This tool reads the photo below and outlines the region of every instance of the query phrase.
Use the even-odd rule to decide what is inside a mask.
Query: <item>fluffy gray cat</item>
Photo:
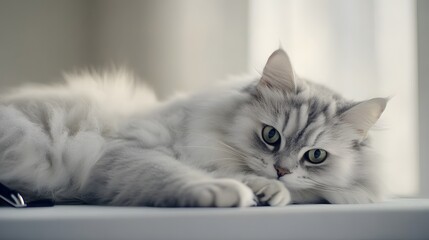
[[[59,202],[76,200],[91,204],[155,206],[162,207],[245,207],[259,203],[271,206],[284,206],[291,203],[311,203],[323,200],[332,203],[367,203],[376,201],[381,197],[374,165],[375,161],[369,143],[368,132],[382,114],[387,102],[383,97],[360,102],[349,101],[325,87],[300,79],[295,75],[287,55],[281,48],[271,55],[260,78],[242,81],[194,95],[175,98],[166,102],[159,102],[148,88],[138,85],[124,72],[109,74],[87,74],[68,76],[68,83],[63,86],[22,88],[1,98],[0,109],[0,182],[23,193],[28,199],[51,198]]]

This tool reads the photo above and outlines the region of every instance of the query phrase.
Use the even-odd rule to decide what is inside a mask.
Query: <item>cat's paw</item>
[[[291,196],[289,190],[285,187],[283,183],[277,180],[274,180],[261,177],[255,177],[257,176],[245,179],[245,184],[249,186],[257,197],[260,204],[264,205],[275,206],[283,206],[288,205],[291,201]]]
[[[255,206],[256,204],[252,190],[242,183],[232,179],[212,179],[210,180],[202,181],[189,185],[183,193],[180,205],[190,207],[244,207]]]

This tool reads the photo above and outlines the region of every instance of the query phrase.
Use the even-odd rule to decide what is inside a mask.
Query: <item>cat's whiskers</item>
[[[221,140],[217,140],[218,143],[231,150],[232,151],[233,151],[242,155],[244,156],[246,155],[232,146],[228,144]]]
[[[201,134],[195,134],[194,132],[194,135],[205,138],[205,139],[210,140],[215,140],[216,142],[217,143],[227,148],[225,149],[221,148],[217,148],[213,150],[219,149],[217,150],[222,150],[226,152],[228,150],[230,150],[229,153],[233,153],[237,156],[239,156],[243,158],[247,158],[247,156],[243,153],[232,146],[228,144],[221,140],[217,139],[211,139]],[[209,146],[203,146],[206,147],[211,147]],[[186,147],[188,146],[183,146]]]
[[[242,166],[249,167],[253,169],[261,169],[265,168],[265,165],[260,161],[245,161],[250,157],[248,156],[236,148],[235,148],[229,144],[228,144],[221,140],[217,139],[216,138],[216,142],[221,145],[225,147],[225,151],[230,150],[228,151],[238,157],[234,160],[238,160]]]
[[[341,187],[334,186],[325,184],[311,178],[306,178],[306,182],[307,181],[313,184],[314,184],[314,189],[326,191],[332,192],[345,191],[345,189]]]
[[[238,160],[235,158],[214,158],[216,159],[212,159],[217,161],[226,160],[232,160],[236,162],[234,163],[237,165],[235,166],[243,167],[247,167],[247,168],[249,167],[248,164],[242,163],[244,162],[235,161],[235,160]]]
[[[217,150],[232,154],[232,155],[238,157],[236,158],[223,158],[213,159],[216,160],[234,160],[236,165],[240,166],[253,169],[259,169],[264,168],[264,164],[258,161],[247,161],[245,160],[249,157],[243,153],[232,146],[220,140],[216,140],[216,142],[226,148],[219,148],[208,146],[185,146],[183,147],[188,147],[203,148]]]
[[[236,160],[240,160],[243,156],[239,154],[236,152],[234,152],[228,149],[219,148],[207,146],[184,146],[182,147],[191,148],[195,148],[206,149],[210,149],[212,150],[224,152],[232,155],[238,158],[234,159]]]
[[[182,146],[182,147],[187,148],[194,148],[209,149],[219,151],[230,153],[234,153],[235,155],[235,152],[231,152],[230,150],[221,148],[218,148],[210,146],[206,146],[200,145],[201,146],[195,145],[190,145],[186,146]]]
[[[209,148],[217,150],[220,150],[231,154],[237,158],[226,157],[222,158],[214,158],[213,160],[217,161],[228,160],[232,160],[236,166],[248,168],[253,166],[253,168],[257,169],[261,167],[261,166],[256,165],[254,162],[248,162],[243,159],[243,156],[239,155],[235,152],[230,151],[226,149],[217,149],[212,147],[204,146],[188,146],[186,147],[205,148]]]

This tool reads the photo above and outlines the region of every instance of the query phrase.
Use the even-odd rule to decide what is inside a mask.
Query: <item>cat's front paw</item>
[[[232,179],[212,179],[208,180],[202,181],[187,186],[182,196],[182,201],[179,202],[179,205],[189,207],[244,207],[255,206],[256,204],[252,190],[242,183]]]
[[[245,184],[249,186],[257,197],[259,202],[261,205],[278,206],[285,206],[291,202],[291,196],[289,190],[285,187],[283,183],[277,180],[274,180],[261,177],[258,177],[250,177],[245,180]]]

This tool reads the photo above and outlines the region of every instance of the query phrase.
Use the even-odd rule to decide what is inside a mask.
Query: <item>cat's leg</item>
[[[104,140],[97,131],[80,131],[70,136],[64,120],[64,110],[57,108],[47,108],[45,113],[40,113],[29,107],[33,112],[27,115],[13,106],[6,106],[0,105],[0,182],[20,192],[26,200],[31,200],[43,198],[51,198],[57,201],[78,201],[78,192],[81,187],[81,183],[87,175],[91,167],[97,160],[103,144]],[[41,116],[45,114],[46,118]]]
[[[245,184],[233,179],[216,179],[203,172],[188,166],[178,161],[164,152],[153,150],[147,150],[137,147],[129,147],[119,144],[119,146],[112,146],[97,163],[92,171],[90,179],[86,184],[85,191],[86,198],[90,203],[116,205],[137,205],[167,207],[240,207],[255,205],[253,193]]]
[[[241,177],[241,181],[251,188],[254,193],[257,197],[259,202],[263,205],[276,206],[285,206],[291,202],[291,195],[289,191],[282,182],[275,179],[269,179],[264,177],[253,175],[245,175]]]
[[[289,191],[282,182],[275,179],[268,179],[268,178],[252,174],[233,173],[217,172],[212,173],[218,177],[224,177],[229,176],[234,178],[245,184],[252,190],[258,201],[261,205],[278,206],[283,206],[287,205],[291,203],[291,195]]]
[[[38,125],[28,120],[20,111],[8,106],[0,106],[0,182],[20,192],[27,200],[37,197],[35,196],[47,197],[46,194],[54,192],[54,188],[60,185],[60,178],[52,177],[53,173],[52,169],[55,162],[49,161],[48,157],[50,152],[50,140],[48,137]]]

